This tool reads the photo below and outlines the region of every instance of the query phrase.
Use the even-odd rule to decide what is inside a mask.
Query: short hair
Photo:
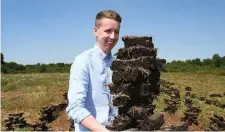
[[[116,12],[112,10],[102,10],[104,11],[100,11],[96,16],[95,21],[95,26],[99,26],[99,22],[98,21],[104,18],[112,19],[119,22],[120,24],[122,20],[122,19],[120,15]]]

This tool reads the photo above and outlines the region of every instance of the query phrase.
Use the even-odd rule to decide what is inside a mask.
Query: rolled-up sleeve
[[[68,98],[68,107],[66,108],[66,112],[69,117],[74,120],[75,123],[79,123],[86,117],[91,114],[85,107],[85,103],[88,89],[89,81],[88,63],[87,58],[81,56],[77,56],[79,57],[76,57],[72,65],[71,65],[69,81]]]

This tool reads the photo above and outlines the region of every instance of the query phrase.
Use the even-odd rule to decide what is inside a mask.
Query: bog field
[[[1,130],[11,129],[18,130],[72,130],[70,122],[65,112],[66,102],[65,96],[68,89],[69,73],[53,73],[49,74],[45,73],[40,73],[38,74],[3,74],[1,79],[1,126]],[[168,73],[161,73],[161,91],[158,97],[154,100],[154,104],[156,104],[155,112],[164,112],[164,121],[163,127],[172,126],[179,126],[185,119],[185,112],[187,114],[187,107],[188,101],[187,96],[191,100],[193,107],[197,107],[201,110],[197,111],[196,119],[195,123],[188,127],[189,130],[204,130],[210,127],[215,127],[210,119],[215,115],[225,117],[225,76],[221,75],[201,73],[190,73],[186,72],[182,73]],[[175,88],[179,93],[179,97],[176,97],[173,101],[171,93]],[[9,114],[16,114],[19,113],[23,113],[16,118],[16,115],[11,115],[11,119],[9,119]],[[15,125],[17,121],[19,124]]]

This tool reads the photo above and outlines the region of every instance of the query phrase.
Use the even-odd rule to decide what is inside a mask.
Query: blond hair
[[[102,10],[104,11],[100,11],[96,16],[95,21],[95,25],[96,27],[100,25],[99,19],[100,20],[104,18],[112,19],[119,22],[120,24],[122,20],[122,19],[120,15],[116,12],[112,10]]]

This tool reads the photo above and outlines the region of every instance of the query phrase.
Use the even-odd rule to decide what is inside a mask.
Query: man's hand
[[[81,123],[83,126],[87,128],[91,131],[100,131],[109,132],[109,130],[108,130],[102,125],[91,115],[90,115],[86,117]]]

